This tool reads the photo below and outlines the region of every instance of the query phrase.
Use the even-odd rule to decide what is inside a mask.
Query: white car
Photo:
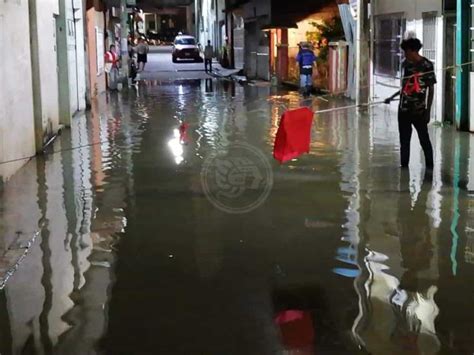
[[[172,59],[174,63],[177,63],[179,59],[192,59],[196,61],[202,62],[203,60],[200,53],[200,50],[195,38],[193,36],[185,35],[178,35],[175,39],[173,45]]]

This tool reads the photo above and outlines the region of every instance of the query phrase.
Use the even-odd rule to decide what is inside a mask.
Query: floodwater
[[[72,129],[64,133],[45,156],[31,161],[5,185],[0,201],[0,245],[5,254],[0,270],[8,270],[8,263],[19,261],[0,296],[0,354],[200,354],[204,355],[331,354],[472,354],[474,350],[474,136],[454,131],[451,127],[431,127],[436,163],[433,173],[425,176],[420,148],[414,135],[410,170],[399,169],[396,115],[381,107],[360,115],[349,109],[315,116],[310,153],[281,166],[271,158],[279,118],[285,109],[307,105],[316,110],[346,103],[316,99],[301,102],[300,96],[259,85],[242,87],[225,81],[194,81],[167,83],[147,82],[134,91],[111,95],[98,102],[86,116],[75,118]]]

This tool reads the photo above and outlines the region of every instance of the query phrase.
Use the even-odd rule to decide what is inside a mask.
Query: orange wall
[[[104,22],[103,13],[96,11],[93,7],[86,11],[87,25],[88,47],[89,73],[90,86],[91,94],[91,99],[99,95],[104,92],[106,87],[105,78],[105,73],[97,74],[97,50],[96,35],[95,28],[98,27],[104,32]]]

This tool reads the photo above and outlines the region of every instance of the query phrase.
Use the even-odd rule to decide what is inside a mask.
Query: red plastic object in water
[[[275,319],[275,323],[279,326],[282,342],[285,348],[289,350],[306,349],[309,347],[313,348],[315,337],[314,327],[311,312],[298,310],[286,310],[279,313]],[[310,353],[314,354],[314,351]]]
[[[188,135],[187,130],[189,126],[187,123],[183,122],[179,127],[180,141],[182,143],[188,143],[189,139]]]
[[[311,133],[311,128],[314,114],[308,107],[304,107],[295,110],[291,110],[284,113],[281,119],[274,146],[274,158],[282,163],[289,161],[305,153],[308,153],[310,149]]]

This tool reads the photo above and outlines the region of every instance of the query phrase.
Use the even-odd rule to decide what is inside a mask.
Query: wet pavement
[[[432,175],[424,173],[422,153],[414,138],[410,170],[399,169],[396,115],[381,106],[366,114],[349,110],[315,115],[310,153],[281,166],[272,159],[272,148],[279,118],[285,109],[308,105],[315,110],[338,106],[345,103],[315,99],[302,101],[296,93],[277,91],[265,85],[238,86],[226,81],[187,80],[168,83],[147,82],[132,90],[104,97],[55,142],[48,155],[31,161],[7,183],[0,200],[0,246],[4,253],[0,270],[11,276],[0,296],[0,354],[9,354],[331,354],[472,354],[474,350],[474,194],[474,137],[446,127],[431,127],[436,163]]]
[[[205,67],[203,62],[197,62],[193,60],[181,60],[177,63],[172,62],[172,46],[152,46],[150,49],[150,53],[148,56],[148,61],[145,67],[145,70],[139,74],[140,79],[149,81],[156,80],[167,82],[184,79],[191,80],[211,78],[205,71]],[[214,68],[221,68],[217,63],[213,63]]]

